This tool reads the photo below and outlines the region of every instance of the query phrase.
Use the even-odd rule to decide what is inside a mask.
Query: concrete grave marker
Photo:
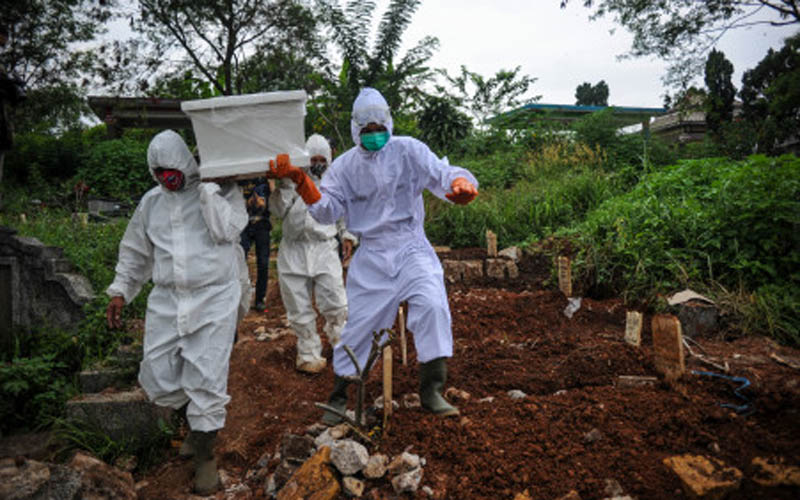
[[[558,256],[558,271],[559,289],[564,293],[566,297],[572,297],[571,263],[570,258],[565,256]]]
[[[675,380],[685,373],[685,363],[681,325],[677,317],[670,315],[657,315],[652,318],[652,322],[655,368],[669,381]]]
[[[487,229],[486,233],[487,249],[487,257],[497,257],[497,238],[496,234],[491,231]]]
[[[641,344],[641,336],[643,316],[641,312],[633,311],[626,311],[626,323],[624,340],[629,344],[639,347]]]

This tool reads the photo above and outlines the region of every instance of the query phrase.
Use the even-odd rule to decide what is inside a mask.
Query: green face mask
[[[375,132],[365,133],[360,135],[361,143],[364,147],[366,149],[370,151],[378,151],[389,141],[389,131],[379,131]]]

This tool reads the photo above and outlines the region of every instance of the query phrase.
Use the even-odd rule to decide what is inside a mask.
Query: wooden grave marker
[[[654,355],[654,361],[656,370],[663,375],[667,381],[674,381],[685,373],[685,360],[681,327],[679,319],[672,315],[663,314],[654,316],[652,320]]]
[[[566,297],[572,297],[571,261],[569,257],[565,256],[558,256],[558,271],[559,289],[564,293]]]
[[[624,340],[629,344],[638,347],[641,345],[641,336],[643,316],[641,312],[633,311],[626,311],[626,322]]]
[[[496,234],[491,231],[487,229],[486,233],[487,249],[487,256],[492,258],[497,256],[497,238]]]

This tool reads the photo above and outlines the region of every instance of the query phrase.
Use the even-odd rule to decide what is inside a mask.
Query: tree
[[[601,80],[597,84],[593,86],[589,83],[585,82],[578,86],[575,91],[576,105],[589,106],[607,106],[608,104],[609,88],[605,81]]]
[[[744,72],[740,94],[742,99],[744,119],[755,126],[758,151],[766,153],[774,152],[781,142],[793,135],[797,136],[800,125],[800,33],[787,39],[783,47],[777,51],[770,49],[765,57],[752,69]]]
[[[418,119],[418,124],[420,131],[420,139],[430,146],[434,151],[450,151],[457,142],[467,137],[472,127],[472,122],[469,116],[460,111],[452,98],[445,96],[430,96],[425,100]]]
[[[736,90],[731,81],[734,68],[732,64],[721,51],[712,48],[705,66],[705,81],[708,93],[705,105],[705,118],[707,126],[714,136],[719,137],[723,123],[731,122],[733,115],[733,107]]]
[[[521,67],[519,66],[512,70],[501,69],[492,77],[486,78],[479,74],[470,71],[462,64],[460,74],[452,78],[445,70],[439,71],[449,84],[451,89],[455,90],[455,97],[465,110],[476,119],[478,125],[487,123],[489,118],[495,117],[505,112],[538,100],[541,96],[525,97],[531,85],[537,80],[533,77],[519,74]],[[449,91],[445,87],[437,86],[437,92],[445,94]]]
[[[351,0],[341,7],[336,0],[321,0],[319,5],[322,16],[332,33],[332,40],[341,57],[341,64],[336,66],[337,71],[331,70],[316,76],[320,91],[312,100],[307,119],[310,123],[310,129],[332,137],[341,148],[352,143],[349,131],[349,121],[352,104],[361,88],[368,85],[381,91],[392,111],[396,130],[402,130],[406,123],[414,122],[409,117],[426,95],[420,88],[433,76],[426,64],[438,47],[438,38],[426,36],[401,57],[398,53],[402,42],[402,38],[421,0],[391,0],[382,16],[373,40],[370,39],[375,1]]]
[[[686,88],[694,77],[700,73],[708,51],[730,30],[761,24],[780,26],[800,23],[800,0],[669,0],[653,1],[631,0],[582,0],[583,6],[595,10],[590,19],[596,19],[608,15],[613,16],[615,21],[633,34],[633,41],[628,57],[657,56],[671,63],[668,73],[664,78],[665,83],[673,87]],[[752,20],[754,15],[762,12],[773,13],[772,19],[767,21]],[[566,7],[570,0],[560,0],[561,8]]]
[[[89,0],[28,0],[19,2],[5,1],[0,12],[0,29],[7,38],[0,52],[0,72],[20,80],[30,97],[20,104],[9,116],[9,127],[19,132],[40,128],[52,129],[57,128],[63,129],[76,124],[85,107],[82,101],[79,83],[93,67],[97,56],[87,47],[83,49],[77,45],[92,41],[103,32],[105,22],[110,18],[114,5],[112,1],[96,2]],[[2,178],[3,157],[0,153],[0,182]]]
[[[241,93],[244,85],[253,76],[248,72],[255,66],[243,64],[253,53],[271,53],[279,48],[291,54],[304,54],[308,57],[318,56],[321,45],[316,30],[316,19],[304,2],[288,0],[139,0],[138,16],[132,20],[132,27],[146,37],[146,51],[137,45],[135,49],[147,55],[146,67],[151,71],[168,70],[183,72],[191,66],[222,95]],[[169,58],[178,56],[178,60],[170,63]]]

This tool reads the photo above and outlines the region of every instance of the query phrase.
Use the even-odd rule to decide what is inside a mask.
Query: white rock
[[[423,472],[422,468],[418,468],[396,476],[392,480],[392,485],[396,493],[401,493],[408,492],[412,493],[416,492],[423,477]]]
[[[507,392],[508,396],[513,400],[518,400],[523,399],[527,397],[527,394],[520,390],[516,389]]]
[[[420,467],[420,458],[418,455],[403,451],[403,453],[395,457],[388,466],[387,469],[392,475],[396,475],[405,473]]]
[[[336,468],[344,475],[352,475],[362,470],[367,465],[369,458],[369,454],[366,448],[361,444],[349,439],[334,441],[331,447],[331,461]]]

